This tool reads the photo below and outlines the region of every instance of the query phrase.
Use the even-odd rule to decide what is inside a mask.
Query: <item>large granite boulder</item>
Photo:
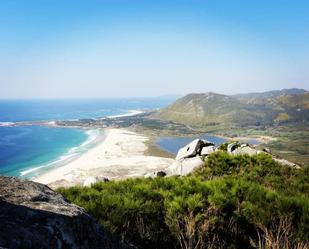
[[[130,248],[121,243],[96,223],[94,219],[90,216],[81,208],[73,204],[68,203],[61,195],[55,192],[45,185],[29,181],[23,181],[16,178],[0,176],[0,247],[16,249],[21,248],[60,248],[93,249],[98,248],[113,249]]]
[[[100,176],[93,177],[95,176],[89,176],[91,177],[87,177],[84,182],[83,185],[83,186],[87,187],[91,187],[94,184],[100,182],[106,182],[110,180],[106,177]]]
[[[216,151],[216,147],[213,145],[210,145],[203,147],[200,154],[202,155],[200,156],[207,156],[215,152]]]
[[[273,155],[269,149],[259,150],[245,143],[241,144],[238,142],[234,142],[227,145],[227,151],[229,154],[236,155],[247,155],[252,156],[263,153],[266,154],[270,155],[273,159],[275,161],[283,165],[294,168],[300,169],[301,167],[298,165],[285,159],[279,158],[277,156]]]
[[[196,139],[194,140],[179,150],[176,157],[176,160],[181,160],[187,158],[193,157],[199,155],[201,155],[201,150],[202,152],[203,147],[210,146],[214,146],[214,144],[206,140],[200,139]]]
[[[234,155],[242,155],[246,154],[250,156],[256,155],[264,152],[261,151],[256,149],[245,143],[244,144],[240,144],[238,147],[234,148],[234,150],[228,152]]]
[[[169,167],[167,171],[167,175],[186,175],[190,173],[196,169],[203,166],[204,164],[202,158],[206,157],[210,154],[214,152],[215,152],[215,144],[209,141],[201,139],[196,139],[191,142],[185,146],[180,149],[179,150],[176,157],[176,161]]]
[[[195,170],[196,169],[203,166],[204,164],[204,163],[200,156],[196,156],[196,157],[182,159],[174,162],[169,169],[168,175],[179,175],[183,176],[188,174]]]

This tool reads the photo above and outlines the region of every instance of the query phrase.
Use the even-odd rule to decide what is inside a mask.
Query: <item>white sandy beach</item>
[[[32,180],[54,187],[63,186],[70,186],[83,183],[86,178],[92,176],[101,176],[106,177],[109,179],[123,179],[131,177],[141,177],[153,172],[167,169],[174,161],[173,159],[153,156],[147,156],[143,154],[147,149],[145,142],[149,139],[146,137],[124,129],[106,129],[105,134],[106,138],[101,142],[78,158],[64,166],[52,169],[44,174]]]

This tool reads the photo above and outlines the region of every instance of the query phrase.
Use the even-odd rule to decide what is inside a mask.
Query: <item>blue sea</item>
[[[138,98],[134,99],[75,100],[0,100],[0,175],[16,176],[30,179],[42,173],[51,168],[65,163],[75,158],[96,144],[102,137],[102,130],[87,130],[68,128],[58,128],[34,125],[20,126],[13,126],[11,125],[21,121],[43,121],[66,120],[72,120],[84,118],[100,118],[108,116],[120,115],[128,113],[133,110],[154,109],[165,107],[173,101],[173,98]]]

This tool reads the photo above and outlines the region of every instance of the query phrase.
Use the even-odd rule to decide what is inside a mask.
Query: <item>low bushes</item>
[[[245,156],[231,156],[223,152],[211,154],[204,167],[190,176],[182,177],[170,177],[150,179],[130,179],[123,181],[114,181],[96,184],[91,187],[74,187],[66,189],[62,188],[58,189],[68,200],[84,208],[92,215],[106,228],[124,240],[140,248],[282,248],[269,246],[279,242],[274,239],[281,236],[288,239],[288,248],[306,248],[309,237],[308,167],[298,171],[279,165],[266,155],[258,155],[253,157]],[[288,229],[282,229],[283,223]]]

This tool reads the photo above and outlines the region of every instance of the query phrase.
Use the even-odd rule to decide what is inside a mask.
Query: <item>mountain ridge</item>
[[[270,126],[280,122],[300,122],[309,120],[309,92],[303,89],[292,88],[261,93],[251,93],[245,94],[227,95],[210,92],[204,93],[191,93],[177,100],[167,107],[156,112],[153,117],[166,120],[173,121],[185,124],[199,126],[201,127],[206,126],[217,125],[225,127],[240,126]]]

